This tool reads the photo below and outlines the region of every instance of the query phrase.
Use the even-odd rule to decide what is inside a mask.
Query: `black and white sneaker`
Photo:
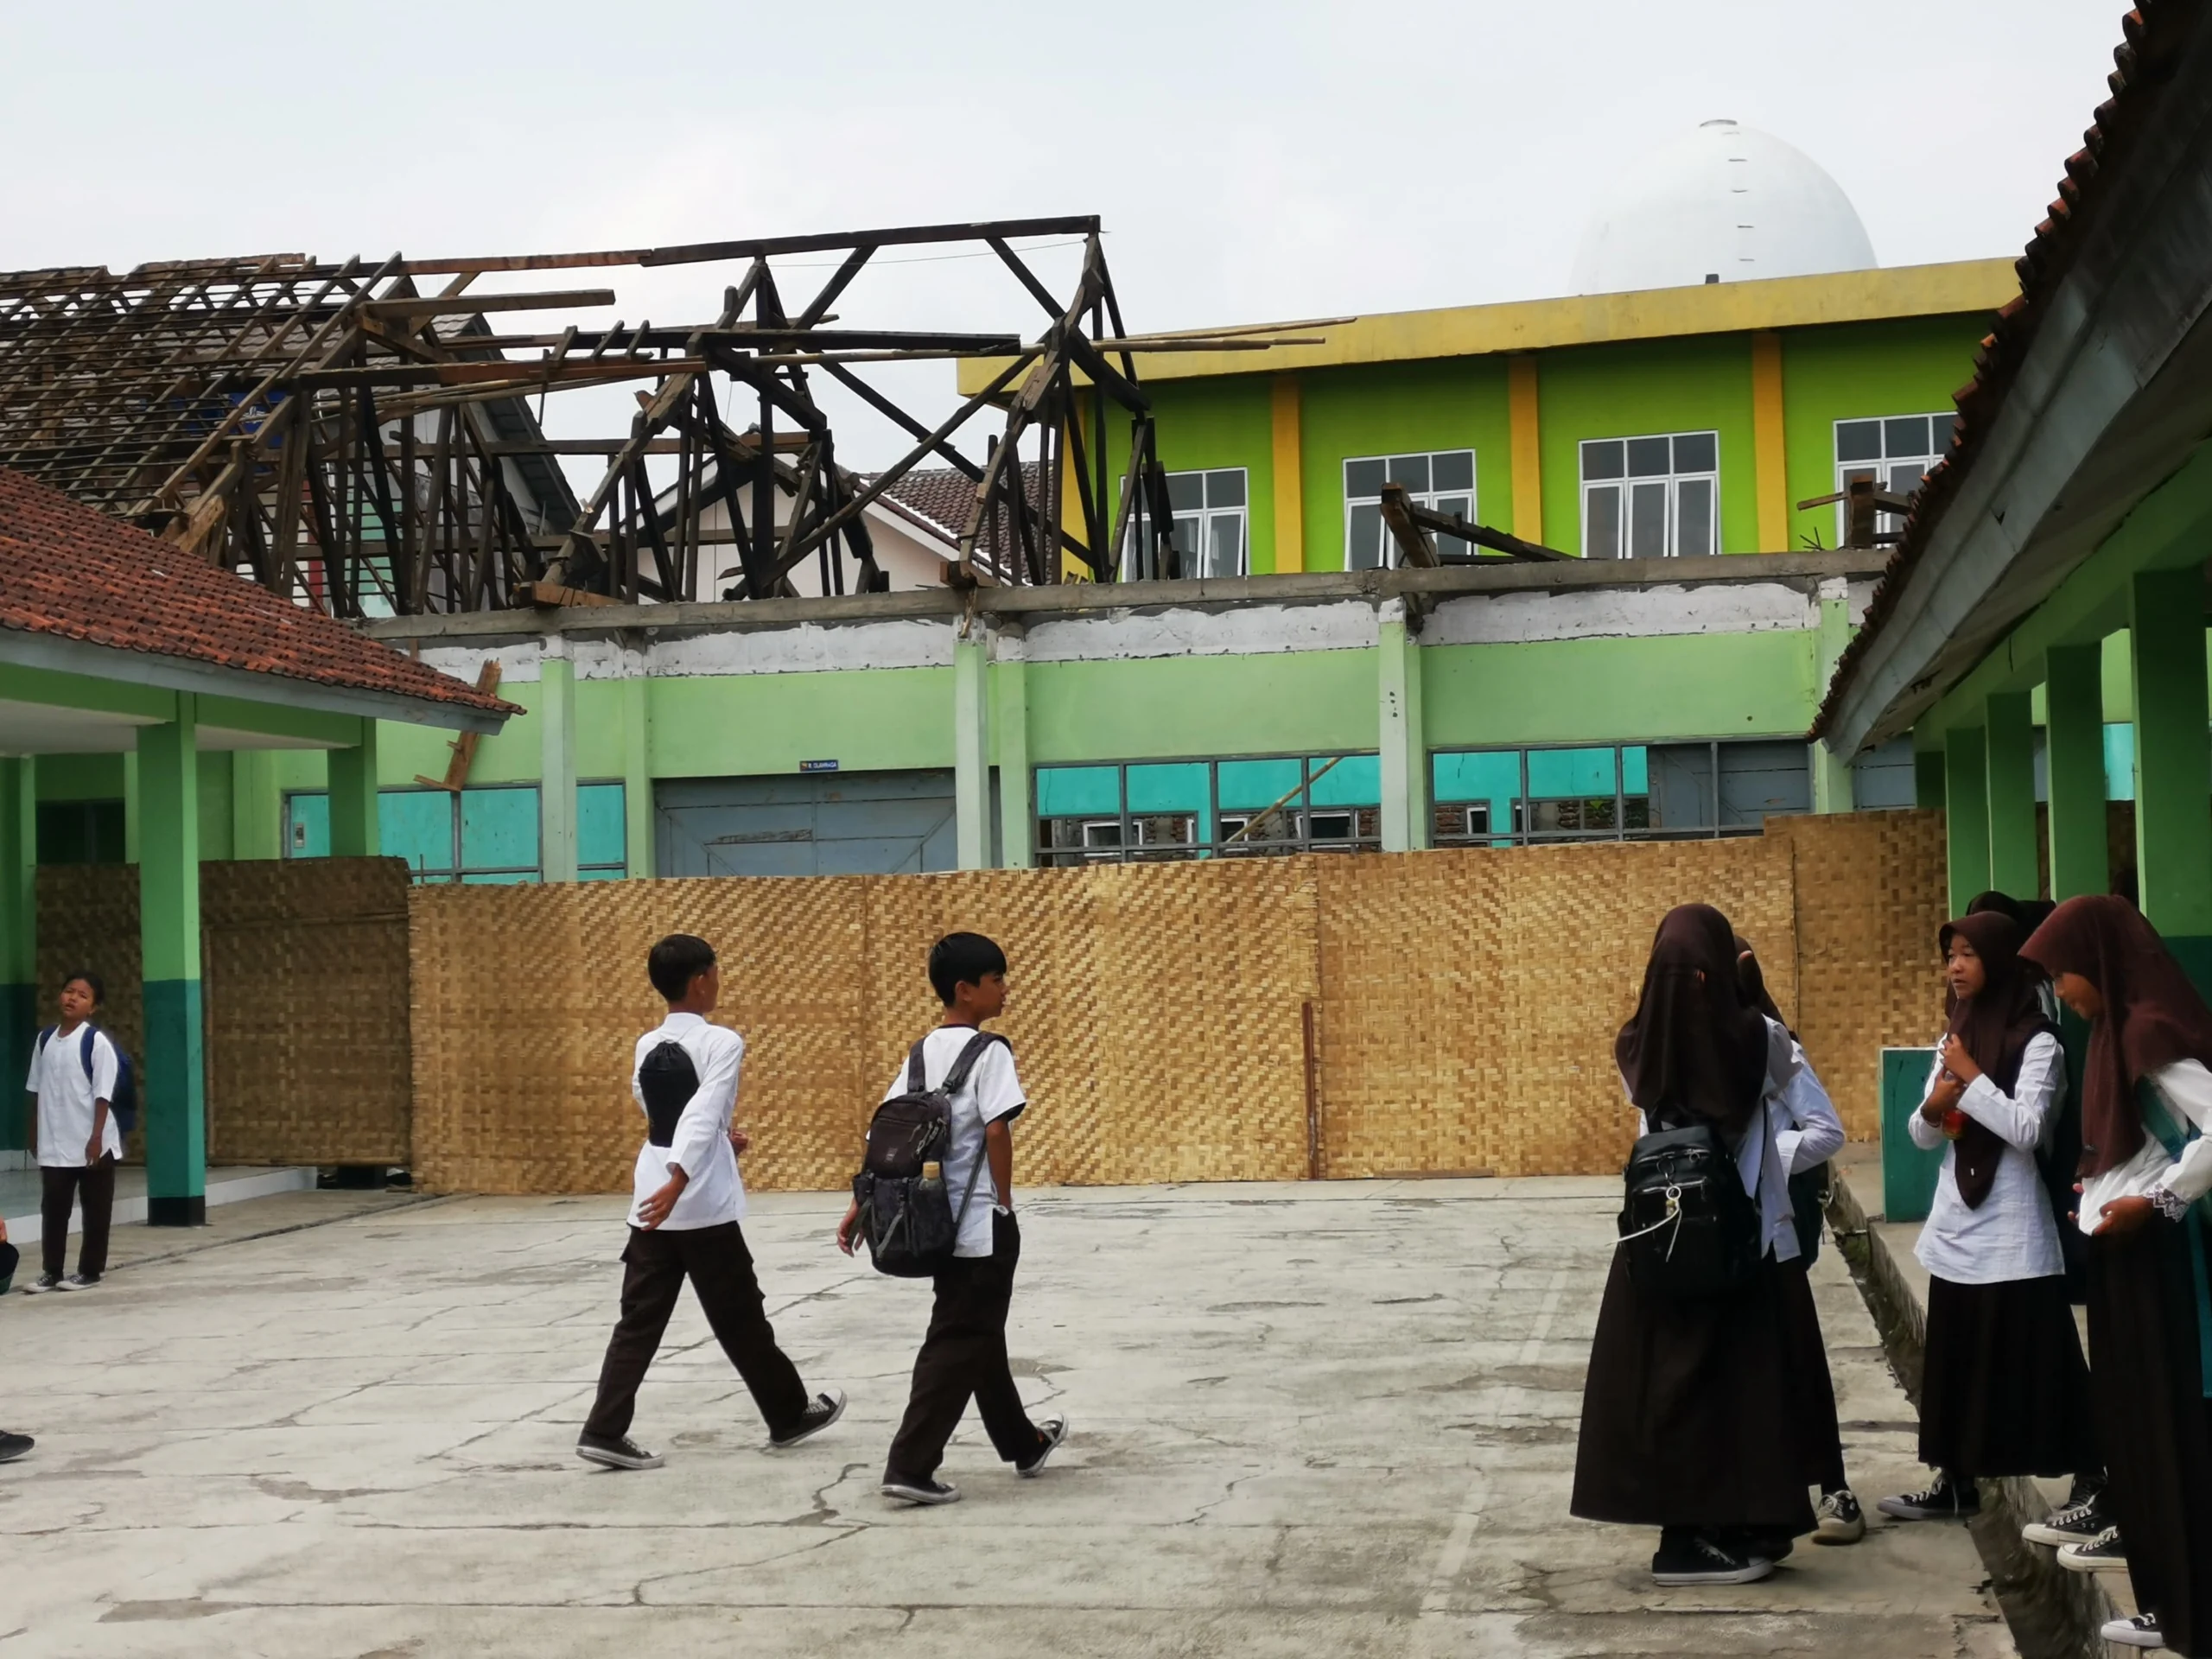
[[[2101,1626],[2101,1634],[2107,1642],[2120,1645],[2147,1649],[2164,1649],[2167,1644],[2160,1630],[2156,1615],[2147,1613],[2110,1620]]]
[[[887,1474],[879,1488],[883,1496],[901,1500],[912,1505],[931,1506],[947,1504],[959,1501],[962,1496],[957,1488],[932,1478],[912,1479]]]
[[[95,1287],[101,1283],[102,1276],[97,1274],[87,1274],[81,1272],[62,1281],[57,1287],[65,1290],[82,1290]]]
[[[2125,1571],[2127,1566],[2123,1541],[2118,1526],[2109,1526],[2092,1541],[2063,1546],[2056,1554],[2057,1564],[2071,1572]]]
[[[2041,1521],[2029,1523],[2022,1529],[2025,1541],[2057,1548],[2092,1542],[2113,1525],[2101,1505],[2101,1494],[2057,1510]]]
[[[842,1389],[817,1394],[804,1412],[798,1426],[787,1434],[780,1437],[772,1436],[770,1443],[772,1448],[780,1450],[798,1446],[839,1421],[846,1409],[847,1397]]]
[[[1861,1541],[1866,1534],[1866,1525],[1859,1502],[1848,1488],[1822,1495],[1816,1510],[1816,1529],[1813,1538],[1817,1544],[1847,1545]]]
[[[31,1436],[0,1431],[0,1464],[10,1462],[21,1458],[32,1450],[35,1443]]]
[[[1883,1513],[1900,1520],[1916,1521],[1969,1520],[1980,1513],[1979,1488],[1973,1483],[1954,1484],[1947,1474],[1939,1471],[1931,1485],[1923,1491],[1878,1499],[1877,1508]]]
[[[1039,1475],[1051,1455],[1065,1440],[1069,1429],[1069,1421],[1065,1417],[1047,1420],[1039,1428],[1040,1446],[1030,1459],[1015,1464],[1016,1473],[1020,1478],[1031,1478]]]
[[[1774,1571],[1771,1561],[1762,1556],[1746,1554],[1700,1534],[1662,1534],[1661,1547],[1652,1560],[1652,1575],[1656,1584],[1662,1586],[1722,1586],[1751,1583],[1765,1579]]]
[[[65,1285],[61,1274],[48,1273],[42,1274],[24,1287],[27,1294],[41,1294],[63,1288]]]
[[[580,1436],[575,1451],[580,1459],[615,1469],[645,1470],[662,1466],[664,1460],[660,1455],[640,1446],[626,1436],[603,1436],[585,1434]]]

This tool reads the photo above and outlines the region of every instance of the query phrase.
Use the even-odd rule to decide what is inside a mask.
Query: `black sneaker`
[[[81,1272],[64,1281],[58,1287],[66,1290],[83,1290],[97,1287],[101,1282],[102,1275],[98,1274],[85,1274]]]
[[[1039,1449],[1027,1461],[1016,1461],[1015,1467],[1017,1476],[1023,1478],[1034,1478],[1040,1474],[1048,1459],[1067,1436],[1069,1422],[1065,1416],[1049,1420],[1039,1427],[1040,1443]]]
[[[2126,1570],[2127,1564],[2120,1528],[2110,1525],[2093,1541],[2066,1545],[2058,1550],[2056,1559],[2060,1567],[2076,1573]]]
[[[2056,1548],[2093,1542],[2113,1524],[2101,1506],[2101,1494],[2057,1510],[2044,1519],[2023,1527],[2023,1537],[2027,1541]]]
[[[31,1436],[0,1431],[0,1464],[10,1462],[21,1458],[33,1449],[35,1443]]]
[[[2101,1634],[2106,1641],[2117,1644],[2147,1649],[2164,1649],[2166,1644],[2155,1614],[2145,1613],[2107,1621],[2101,1628]]]
[[[1948,1474],[1939,1471],[1929,1487],[1922,1491],[1883,1497],[1876,1504],[1882,1513],[1901,1520],[1968,1520],[1978,1515],[1980,1507],[1978,1486],[1973,1483],[1954,1484]]]
[[[1847,1487],[1822,1496],[1816,1510],[1815,1543],[1828,1545],[1849,1545],[1862,1540],[1867,1529],[1859,1502]]]
[[[577,1455],[583,1459],[613,1468],[630,1470],[645,1470],[662,1466],[664,1460],[660,1455],[641,1447],[626,1436],[602,1436],[586,1433],[580,1436],[576,1447]]]
[[[932,1478],[909,1479],[887,1473],[879,1491],[885,1496],[899,1499],[913,1505],[931,1506],[947,1504],[959,1501],[961,1495],[957,1488]]]
[[[2063,1508],[2073,1508],[2091,1503],[2101,1495],[2107,1484],[2108,1477],[2106,1472],[2100,1471],[2096,1472],[2074,1475],[2070,1484],[2069,1495]]]
[[[57,1274],[48,1273],[41,1274],[25,1287],[25,1294],[40,1294],[65,1287],[62,1277]]]
[[[795,1446],[831,1426],[840,1419],[846,1409],[847,1397],[842,1389],[817,1394],[804,1412],[798,1427],[785,1435],[771,1437],[771,1447],[781,1449]]]
[[[1653,1581],[1662,1586],[1745,1584],[1764,1580],[1773,1571],[1771,1561],[1761,1556],[1745,1554],[1707,1535],[1686,1533],[1678,1535],[1662,1532],[1662,1544],[1652,1561]]]

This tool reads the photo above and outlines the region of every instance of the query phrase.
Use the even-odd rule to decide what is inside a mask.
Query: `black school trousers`
[[[620,1315],[605,1355],[596,1400],[582,1432],[594,1437],[615,1438],[626,1433],[632,1421],[636,1395],[661,1341],[685,1279],[690,1281],[711,1329],[748,1389],[773,1438],[797,1429],[810,1400],[796,1368],[776,1344],[747,1247],[736,1222],[696,1229],[648,1230],[632,1227],[621,1258],[626,1265]]]
[[[43,1273],[58,1276],[64,1273],[72,1207],[81,1202],[83,1223],[79,1258],[79,1274],[93,1278],[104,1274],[107,1263],[116,1178],[116,1159],[105,1153],[97,1163],[41,1166],[41,1259]]]
[[[972,1397],[1000,1459],[1014,1463],[1035,1455],[1040,1434],[1027,1415],[1011,1374],[1005,1333],[1021,1239],[1013,1215],[993,1211],[993,1255],[984,1258],[957,1258],[934,1276],[935,1299],[931,1323],[915,1363],[909,1404],[887,1458],[886,1478],[931,1478],[942,1462],[944,1448]]]

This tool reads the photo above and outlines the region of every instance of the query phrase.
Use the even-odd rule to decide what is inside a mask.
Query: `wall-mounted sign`
[[[836,772],[839,769],[839,760],[833,759],[801,760],[798,769],[801,773]]]

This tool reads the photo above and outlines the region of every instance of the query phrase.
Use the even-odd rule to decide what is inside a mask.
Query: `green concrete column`
[[[2048,818],[2051,899],[2106,893],[2109,888],[2100,644],[2054,647],[2046,653],[2045,669]]]
[[[1416,639],[1409,631],[1403,601],[1386,601],[1379,620],[1378,702],[1382,844],[1384,851],[1405,851],[1426,848],[1430,841],[1429,780],[1422,709],[1421,659]]]
[[[2034,734],[2031,692],[1991,694],[1986,700],[1986,798],[1989,827],[1989,886],[2022,899],[2038,897],[2041,890],[2034,783]]]
[[[540,863],[543,880],[549,883],[577,880],[576,733],[574,665],[565,636],[553,632],[545,638],[540,666],[541,678],[536,711],[539,716],[541,745],[540,789]]]
[[[35,760],[31,758],[0,759],[0,1153],[23,1151],[29,1143],[22,1081],[29,1068],[32,1041],[38,1026],[36,970],[35,838]]]
[[[330,751],[327,756],[329,801],[330,854],[335,857],[375,857],[380,851],[378,801],[378,756],[377,722],[372,719],[361,720],[361,741],[354,747]]]
[[[1990,845],[1985,731],[1977,728],[1955,728],[1947,734],[1944,751],[1948,908],[1952,916],[1962,914],[1972,898],[1990,887]]]
[[[282,792],[276,780],[276,754],[273,751],[240,750],[233,753],[232,785],[232,856],[240,859],[275,860],[282,857]]]
[[[140,899],[144,1027],[140,1087],[148,1167],[149,1223],[155,1225],[198,1225],[205,1221],[205,1131],[195,698],[180,693],[176,721],[138,730],[138,781],[141,795]]]
[[[988,868],[990,855],[988,706],[988,646],[981,619],[963,618],[955,641],[953,701],[957,859],[960,869]]]
[[[134,750],[124,753],[124,861],[135,866],[140,860],[140,836],[142,809],[139,756]]]
[[[622,683],[621,707],[626,855],[628,876],[639,879],[651,878],[656,872],[654,804],[650,763],[650,682],[645,676],[643,653],[636,653],[627,663],[628,674]]]
[[[1825,688],[1830,682],[1851,638],[1848,582],[1841,578],[1823,579],[1818,591],[1819,616],[1815,636],[1816,687]],[[1842,813],[1854,809],[1853,774],[1848,757],[1836,755],[1823,741],[1811,743],[1808,757],[1813,810],[1816,813]]]
[[[1915,805],[1920,810],[1942,810],[1945,804],[1946,754],[1941,748],[1916,748],[1914,753],[1915,772]]]
[[[2199,938],[2212,935],[2212,738],[2209,738],[2203,571],[2194,567],[2136,574],[2131,588],[2131,626],[2136,746],[2137,864],[2140,906],[2146,918],[2169,938]]]
[[[1027,663],[1020,639],[1003,630],[998,636],[1002,655],[990,668],[991,710],[990,731],[1000,780],[1000,854],[1003,867],[1026,869],[1035,862],[1033,777],[1028,751]]]

